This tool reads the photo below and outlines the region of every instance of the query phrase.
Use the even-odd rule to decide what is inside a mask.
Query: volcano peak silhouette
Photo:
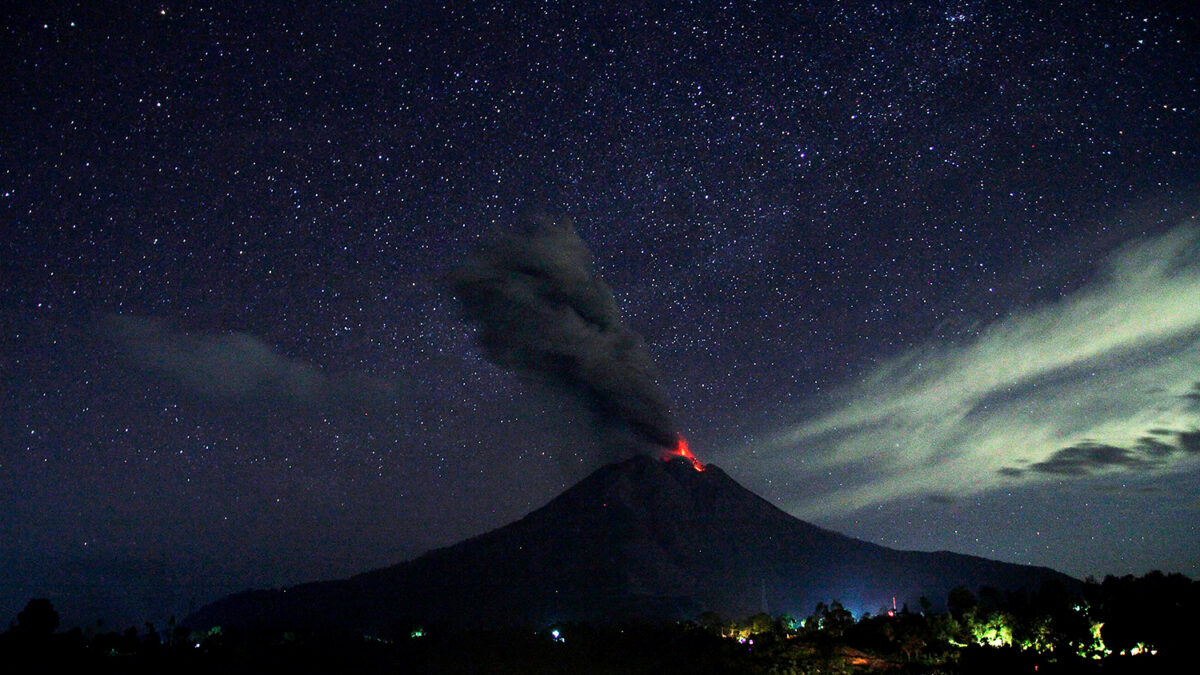
[[[899,551],[848,537],[794,518],[742,486],[713,464],[700,473],[685,458],[666,461],[637,456],[603,467],[518,521],[403,563],[342,580],[311,583],[275,591],[247,591],[207,605],[185,621],[194,628],[216,625],[258,629],[399,633],[415,625],[461,627],[494,626],[544,626],[556,622],[694,618],[706,610],[736,618],[760,611],[806,616],[817,602],[839,601],[857,613],[891,606],[893,598],[915,605],[922,596],[938,604],[954,586],[1035,589],[1048,580],[1075,586],[1076,580],[1052,570],[945,552]]]

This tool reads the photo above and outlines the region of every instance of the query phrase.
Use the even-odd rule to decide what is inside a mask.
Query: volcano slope
[[[737,483],[713,464],[701,473],[683,458],[667,461],[638,456],[601,468],[541,508],[508,525],[403,563],[342,580],[310,583],[279,590],[241,592],[204,607],[185,621],[192,629],[218,625],[248,630],[348,631],[378,635],[403,634],[416,625],[462,628],[493,626],[543,626],[557,622],[693,618],[707,610],[726,617],[741,617],[761,611],[806,616],[816,603],[837,600],[858,613],[891,606],[893,597],[914,607],[922,595],[937,604],[955,587],[1035,590],[1048,580],[1074,588],[1078,581],[1048,568],[1025,566],[947,552],[899,551],[855,539],[797,520]]]

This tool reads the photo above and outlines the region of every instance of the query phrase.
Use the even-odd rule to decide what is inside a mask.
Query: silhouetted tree
[[[701,614],[698,618],[699,625],[710,632],[720,634],[724,621],[716,612],[706,611]]]
[[[926,597],[922,595],[919,599],[918,602],[921,608],[921,612],[923,615],[927,615],[931,612],[932,605],[931,601]]]
[[[36,598],[30,600],[24,609],[18,615],[15,629],[27,639],[49,638],[59,626],[59,615],[48,598]]]
[[[806,632],[820,631],[834,637],[840,637],[846,629],[855,624],[853,614],[838,601],[834,601],[828,605],[822,602],[818,602],[813,613],[805,622],[805,628]]]
[[[977,603],[975,596],[969,590],[962,586],[957,586],[949,592],[947,600],[947,607],[952,617],[956,620],[962,622],[968,611],[975,607]]]

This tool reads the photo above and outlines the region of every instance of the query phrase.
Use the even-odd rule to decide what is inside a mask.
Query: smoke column
[[[649,451],[648,445],[672,447],[677,443],[668,397],[656,382],[657,372],[640,336],[622,323],[611,290],[593,269],[590,252],[570,223],[539,217],[524,233],[499,235],[473,252],[462,266],[450,275],[451,285],[468,318],[479,325],[479,341],[490,361],[574,397],[589,411],[606,444],[616,452]]]

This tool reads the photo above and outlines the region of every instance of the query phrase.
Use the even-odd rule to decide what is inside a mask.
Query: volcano
[[[856,613],[892,606],[893,598],[915,607],[921,596],[939,604],[953,587],[1033,590],[1049,580],[1073,587],[1079,582],[1056,571],[947,552],[899,551],[851,538],[792,517],[745,488],[711,463],[702,472],[684,456],[667,461],[640,456],[602,467],[545,505],[516,522],[403,563],[341,580],[311,583],[279,590],[241,592],[202,608],[185,621],[193,629],[216,625],[251,630],[349,631],[379,635],[399,633],[417,627],[545,626],[556,622],[694,618],[708,610],[726,617],[743,617],[761,611],[805,617],[817,603],[837,600]]]

